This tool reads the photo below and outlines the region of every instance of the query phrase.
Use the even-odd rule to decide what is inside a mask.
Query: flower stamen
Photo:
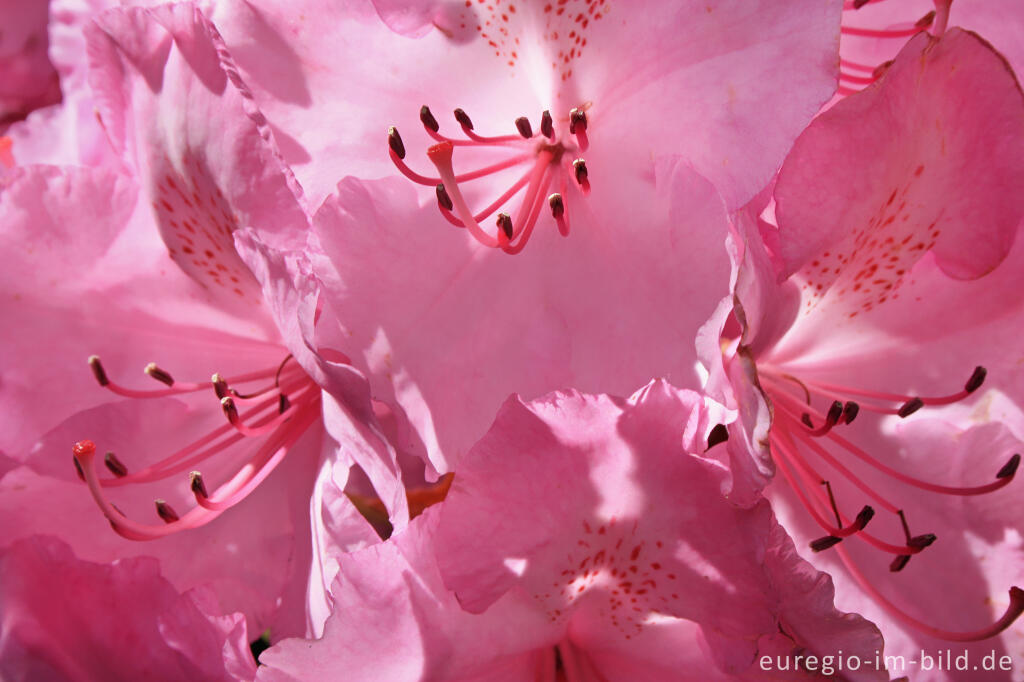
[[[90,357],[89,365],[99,384],[117,394],[132,398],[156,398],[213,388],[228,422],[157,462],[132,473],[113,452],[105,453],[104,465],[114,478],[101,478],[95,464],[95,445],[89,440],[78,441],[73,450],[75,468],[116,532],[129,539],[145,540],[204,525],[247,496],[266,478],[305,431],[319,417],[320,390],[297,365],[289,366],[290,353],[282,362],[271,368],[233,377],[230,381],[241,384],[273,378],[273,385],[261,388],[246,395],[232,388],[228,380],[216,372],[208,383],[177,383],[170,373],[154,363],[148,364],[144,373],[165,385],[167,389],[144,391],[129,389],[111,381],[98,357]],[[189,470],[189,484],[198,505],[181,516],[163,499],[155,500],[155,506],[162,525],[150,525],[132,521],[107,498],[106,488],[164,480]],[[261,446],[250,455],[237,473],[209,496],[203,476],[193,468],[210,457],[220,454],[249,437],[267,436]],[[238,405],[251,405],[249,409],[240,412]]]
[[[466,139],[454,139],[441,134],[439,123],[427,106],[420,108],[420,119],[428,136],[437,142],[428,148],[427,155],[438,171],[437,178],[423,175],[411,169],[405,162],[406,148],[395,127],[389,128],[389,154],[397,169],[414,183],[434,186],[439,210],[447,222],[466,229],[477,241],[490,248],[500,248],[510,254],[519,253],[530,239],[546,198],[559,231],[564,237],[569,231],[568,213],[565,199],[566,173],[562,173],[561,192],[549,196],[548,191],[560,167],[572,174],[582,194],[587,195],[591,188],[584,159],[576,159],[568,171],[566,152],[583,151],[590,145],[587,130],[590,123],[583,107],[571,109],[568,120],[566,141],[559,142],[551,113],[543,111],[539,133],[535,132],[527,116],[515,119],[516,135],[486,137],[477,134],[470,116],[462,109],[455,109],[454,115]],[[470,208],[459,184],[492,175],[528,162],[531,167],[494,201],[476,214]],[[535,141],[539,135],[547,138],[548,142],[536,143],[526,152],[474,171],[458,174],[454,171],[453,158],[455,146],[473,146],[522,147],[524,142]],[[525,193],[515,214],[499,210],[525,188]],[[493,232],[482,227],[480,222],[497,211],[496,228]]]
[[[1009,589],[1009,604],[1003,615],[989,626],[972,631],[950,631],[931,626],[909,615],[884,596],[863,574],[843,547],[836,548],[843,563],[858,585],[891,616],[921,632],[937,638],[952,641],[979,641],[997,636],[1013,624],[1024,611],[1024,589],[1014,586]]]

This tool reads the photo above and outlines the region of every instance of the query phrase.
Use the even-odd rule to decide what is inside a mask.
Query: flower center
[[[812,551],[819,552],[839,545],[844,539],[855,535],[879,551],[893,555],[889,571],[900,572],[912,558],[937,540],[934,533],[913,534],[902,507],[883,495],[844,464],[834,451],[842,451],[900,483],[932,493],[951,496],[973,496],[991,493],[1006,486],[1013,480],[1021,460],[1020,454],[1013,454],[990,482],[970,487],[947,486],[908,475],[886,464],[837,432],[854,421],[861,412],[907,417],[925,407],[947,405],[963,400],[982,385],[986,377],[986,369],[977,367],[960,391],[948,395],[929,397],[882,392],[800,378],[772,364],[758,365],[759,379],[774,408],[769,441],[772,458],[804,508],[826,534],[810,543]],[[914,618],[894,605],[863,574],[840,545],[836,550],[853,577],[872,598],[899,620],[933,636],[953,641],[974,641],[994,636],[1010,625],[1024,610],[1024,593],[1017,587],[1010,588],[1011,604],[1004,616],[988,627],[972,632],[954,632],[935,628]],[[874,506],[865,505],[852,520],[840,511],[830,481],[819,473],[807,453],[817,456],[882,509],[898,517],[904,538],[898,543],[888,541],[864,530],[875,514]],[[814,403],[829,402],[827,410],[819,410]]]
[[[517,254],[525,247],[546,204],[561,234],[567,237],[570,227],[569,208],[566,196],[570,186],[576,187],[583,196],[589,194],[591,185],[585,160],[577,155],[589,148],[587,106],[572,109],[564,120],[555,121],[549,111],[543,111],[537,131],[526,116],[515,120],[516,134],[488,137],[477,134],[470,118],[462,109],[455,109],[454,114],[464,136],[456,139],[440,134],[440,126],[428,107],[423,106],[419,114],[426,133],[436,142],[426,151],[439,176],[425,176],[414,171],[405,163],[406,151],[404,143],[396,128],[390,128],[388,134],[389,154],[394,164],[406,177],[419,184],[435,187],[439,210],[446,220],[456,227],[468,229],[471,235],[484,246],[500,249],[509,254]],[[463,185],[516,167],[521,171],[519,177],[485,207],[474,213],[463,192]],[[454,171],[455,147],[500,151],[505,158],[497,162],[462,173]],[[488,230],[480,222],[497,212],[496,227]],[[521,193],[514,219],[511,212],[502,209],[514,203]],[[548,194],[554,186],[559,191]]]
[[[845,0],[842,17],[840,53],[840,82],[837,93],[842,96],[850,95],[879,79],[892,63],[891,57],[880,62],[868,63],[854,56],[865,52],[877,56],[879,41],[891,41],[894,46],[901,46],[905,40],[930,29],[936,37],[941,36],[945,29],[952,0],[935,0],[936,9],[915,20],[909,16],[907,21],[876,28],[864,25],[863,14],[856,12],[866,6],[879,4],[885,0]],[[850,25],[851,19],[855,25]]]
[[[156,462],[133,472],[112,452],[106,452],[103,462],[111,477],[101,477],[95,463],[96,445],[90,440],[78,441],[73,448],[75,468],[116,532],[128,539],[146,540],[205,525],[249,495],[274,469],[306,430],[320,416],[320,389],[288,355],[279,365],[228,378],[215,373],[208,382],[185,383],[175,381],[171,374],[152,362],[144,369],[146,375],[164,385],[163,389],[141,390],[128,388],[111,380],[97,355],[89,358],[89,365],[100,386],[118,395],[133,399],[149,399],[190,394],[213,389],[227,422]],[[108,499],[108,490],[126,485],[151,483],[185,475],[196,506],[181,516],[164,499],[155,499],[155,506],[162,525],[140,523],[130,519]],[[242,462],[235,474],[210,492],[203,476],[197,469],[201,464],[231,451],[239,453]],[[235,445],[250,443],[249,439],[260,439],[259,447],[234,449]]]

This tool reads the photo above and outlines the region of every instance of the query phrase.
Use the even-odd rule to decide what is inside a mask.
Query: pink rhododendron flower
[[[651,154],[680,154],[719,189],[732,207],[743,203],[768,180],[798,131],[834,89],[838,3],[709,2],[702,4],[666,2],[622,3],[592,0],[451,4],[434,0],[355,2],[343,6],[315,0],[287,4],[220,2],[212,14],[268,118],[283,134],[282,150],[316,205],[345,174],[368,178],[396,175],[381,136],[382,126],[394,125],[406,135],[423,127],[419,115],[422,104],[439,113],[442,135],[455,123],[447,113],[460,106],[472,135],[521,138],[515,120],[526,116],[536,143],[543,141],[542,111],[549,110],[555,134],[551,163],[555,187],[577,185],[570,161],[584,155],[598,199],[616,189],[634,192],[637,172],[649,174]],[[542,156],[520,141],[521,152],[529,152],[518,173],[488,181],[481,208],[502,194],[526,169],[543,164]],[[426,161],[419,150],[436,141],[423,133],[407,139],[417,167]],[[576,189],[566,199],[570,215],[590,220]],[[584,141],[568,131],[572,109],[582,113]],[[630,207],[640,209],[638,195]]]
[[[1024,314],[1019,298],[1024,252],[1018,233],[1024,201],[1014,189],[1024,182],[1024,98],[1004,60],[976,35],[954,28],[939,39],[923,34],[911,39],[878,83],[840,102],[808,127],[785,162],[774,189],[778,229],[757,217],[757,204],[738,216],[739,240],[731,247],[736,261],[735,300],[726,300],[700,341],[709,365],[708,391],[734,401],[740,414],[729,443],[734,500],[755,494],[778,469],[792,493],[778,493],[803,509],[803,520],[787,525],[809,540],[822,565],[836,571],[841,604],[876,618],[897,654],[915,654],[923,647],[998,636],[1024,609],[1020,509],[1009,489],[1020,461],[1022,423],[955,426],[945,421],[917,417],[902,425],[900,418],[969,399],[987,380],[1019,404],[1022,385],[1018,339]],[[974,407],[976,422],[982,417],[995,392]],[[723,327],[732,343],[719,345]],[[991,640],[976,651],[992,651]],[[739,326],[726,322],[732,311]]]
[[[161,557],[167,577],[181,590],[211,581],[225,607],[246,612],[261,631],[280,607],[283,594],[302,601],[308,564],[309,497],[322,448],[336,456],[332,433],[358,428],[339,402],[356,382],[309,349],[298,327],[302,318],[312,324],[317,299],[285,300],[265,291],[236,251],[235,234],[246,230],[246,245],[264,240],[283,249],[301,247],[309,225],[293,184],[212,26],[191,4],[107,12],[89,29],[90,76],[102,122],[134,178],[109,170],[37,166],[17,167],[3,180],[3,238],[8,249],[33,248],[4,271],[4,318],[20,334],[4,337],[3,402],[6,422],[0,449],[25,465],[4,477],[4,513],[22,521],[5,526],[4,542],[32,532],[55,533],[72,542],[80,557],[103,561],[140,552]],[[405,516],[405,497],[393,469],[375,454],[365,469],[398,520]],[[74,463],[115,531],[130,540],[163,539],[146,547],[117,539],[94,508],[91,512],[66,455],[77,440]],[[280,630],[302,631],[300,611],[294,609]],[[144,368],[146,376],[137,381],[123,379],[127,370]],[[188,539],[168,537],[218,521]],[[346,470],[362,454],[347,451],[340,457]]]
[[[90,681],[97,680],[252,680],[256,671],[249,648],[244,617],[240,614],[220,615],[214,594],[197,589],[181,595],[160,573],[157,562],[149,558],[130,558],[106,565],[79,560],[67,545],[51,537],[35,536],[19,541],[0,552],[0,676],[9,681],[46,680]]]
[[[339,557],[339,576],[332,589],[334,610],[319,641],[286,640],[264,654],[258,680],[354,679],[423,680],[652,680],[799,679],[816,676],[787,666],[788,673],[764,669],[760,656],[791,664],[794,654],[873,656],[882,646],[876,630],[862,618],[834,610],[830,580],[801,560],[764,500],[747,510],[730,504],[721,493],[728,471],[698,454],[722,410],[693,393],[657,380],[627,400],[569,392],[552,394],[527,404],[513,396],[501,409],[490,431],[463,459],[448,497],[384,543]],[[883,672],[865,671],[849,679],[887,679]]]
[[[514,2],[510,8],[413,3],[404,13],[382,2],[376,13],[318,8],[320,20],[289,25],[289,44],[317,50],[316,63],[329,62],[332,68],[313,70],[291,55],[278,68],[296,71],[326,109],[345,116],[340,124],[286,101],[267,102],[268,117],[300,140],[317,168],[361,176],[344,180],[316,214],[313,266],[338,325],[338,347],[369,380],[373,398],[387,406],[398,424],[399,449],[427,460],[438,473],[447,471],[481,434],[497,406],[513,391],[532,397],[562,386],[624,393],[656,375],[696,386],[694,334],[727,284],[726,209],[745,201],[768,179],[795,132],[833,91],[837,6],[652,3],[640,11],[606,2],[553,6]],[[217,13],[231,45],[240,43],[241,26],[284,32],[281,11],[229,4]],[[255,82],[284,49],[259,55],[240,48]],[[432,112],[455,108],[456,134]],[[299,177],[318,188],[318,178],[300,168]],[[339,40],[324,24],[358,39]],[[386,139],[378,132],[382,123],[395,123]],[[401,73],[401,86],[383,77]],[[358,83],[363,96],[347,96]],[[398,176],[373,182],[365,177]]]

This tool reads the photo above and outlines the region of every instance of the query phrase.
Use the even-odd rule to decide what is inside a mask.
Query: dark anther
[[[570,113],[569,130],[570,134],[576,134],[577,128],[578,128],[582,131],[587,131],[587,118],[584,111],[575,107]]]
[[[1019,466],[1021,459],[1021,454],[1014,454],[1001,469],[997,472],[996,477],[998,479],[1004,479],[1014,476]]]
[[[541,125],[541,131],[544,136],[550,139],[554,140],[554,132],[552,116],[548,110],[542,112]]]
[[[283,413],[289,409],[291,405],[289,400],[286,395],[282,393],[279,396],[279,413],[283,414]]]
[[[82,481],[86,480],[84,472],[78,458],[73,456],[72,458],[76,472],[78,476]]]
[[[152,378],[170,387],[174,386],[174,380],[170,373],[164,370],[151,361],[145,368],[143,372]]]
[[[847,401],[843,408],[842,417],[843,424],[850,425],[859,414],[859,404],[854,401]]]
[[[894,558],[889,567],[890,572],[901,572],[912,557],[909,555],[899,555]]]
[[[727,441],[729,437],[728,428],[723,424],[717,424],[712,429],[707,438],[707,448],[709,449],[720,443]]]
[[[218,399],[222,399],[228,396],[228,387],[227,383],[219,373],[215,373],[211,378],[211,382]]]
[[[919,549],[923,549],[929,546],[935,542],[937,538],[935,534],[927,533],[910,538],[907,543],[908,546]]]
[[[521,136],[529,140],[533,135],[532,127],[528,118],[526,117],[518,117],[515,122],[516,127]]]
[[[915,24],[915,27],[923,29],[930,27],[932,24],[936,15],[936,11],[932,10],[919,19]]]
[[[586,165],[585,160],[581,159],[576,159],[573,163],[575,173],[575,177],[578,183],[582,185],[588,179],[588,171]]]
[[[971,376],[966,383],[964,388],[967,393],[972,393],[978,389],[983,383],[987,375],[987,370],[983,367],[979,366],[976,367]]]
[[[456,119],[461,126],[469,130],[473,130],[473,125],[471,120],[467,114],[460,108],[456,108],[453,113]]]
[[[565,206],[561,194],[555,193],[549,196],[548,201],[553,217],[557,219],[563,216],[565,211]]]
[[[827,535],[810,542],[810,548],[817,553],[829,549],[842,541],[841,537],[831,535]]]
[[[904,403],[899,409],[897,415],[902,418],[905,418],[911,415],[923,407],[924,404],[920,397],[916,397]]]
[[[105,453],[104,462],[109,471],[119,478],[126,476],[128,474],[127,467],[116,457],[115,453],[109,451]]]
[[[834,401],[830,406],[829,410],[826,416],[826,423],[830,425],[836,425],[844,413],[844,404],[839,401]]]
[[[193,493],[205,499],[209,497],[201,473],[197,471],[193,471],[189,473],[190,482],[190,486]]]
[[[809,414],[804,412],[801,417],[801,422],[806,426],[811,429],[815,428],[814,427],[813,423]]]
[[[231,397],[226,397],[221,399],[222,410],[229,421],[234,421],[238,419],[238,411],[236,405]]]
[[[98,383],[102,386],[106,386],[110,383],[108,378],[102,365],[99,357],[95,355],[88,357],[88,363]]]
[[[388,140],[391,150],[397,155],[399,159],[404,159],[406,155],[404,144],[396,128],[392,126],[388,130]]]
[[[875,514],[874,510],[871,506],[865,505],[855,518],[854,524],[858,530],[863,530]]]
[[[436,186],[436,194],[439,205],[445,209],[451,211],[453,208],[453,203],[442,182]]]
[[[513,225],[511,217],[507,213],[501,212],[497,218],[497,225],[509,240],[513,237]]]
[[[179,520],[179,516],[171,506],[165,501],[161,499],[156,499],[155,502],[156,509],[159,516],[165,523],[172,523]]]
[[[853,9],[859,9],[868,3],[871,0],[854,0],[853,5]]]
[[[436,133],[439,131],[439,124],[428,107],[425,105],[421,107],[419,115],[421,121],[425,127]]]

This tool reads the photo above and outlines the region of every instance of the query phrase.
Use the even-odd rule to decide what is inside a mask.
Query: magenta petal
[[[59,102],[61,98],[59,75],[47,55],[48,40],[49,1],[26,3],[7,0],[0,5],[0,22],[4,27],[3,44],[0,50],[0,129],[13,120],[22,118],[35,109]]]
[[[160,575],[158,561],[146,558],[127,559],[111,564],[97,564],[77,559],[67,546],[51,537],[37,536],[14,544],[0,555],[0,594],[5,609],[0,631],[0,674],[6,679],[80,679],[135,680],[139,679],[238,680],[251,679],[256,669],[248,650],[244,620],[238,614],[224,617],[209,614],[210,597],[199,594],[180,594]]]

